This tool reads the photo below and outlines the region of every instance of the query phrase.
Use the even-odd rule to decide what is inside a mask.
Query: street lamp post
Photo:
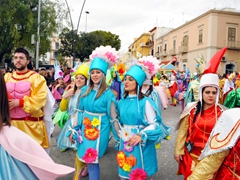
[[[87,31],[87,16],[89,13],[89,11],[85,11],[86,15],[85,30],[86,33]]]
[[[73,40],[73,45],[72,43],[73,51],[73,66],[74,68],[74,64],[76,56],[76,50],[75,43],[76,43],[74,39],[74,33],[73,34],[72,36]],[[81,11],[80,12],[77,26],[76,33],[77,34],[78,34],[78,30],[79,26],[82,13],[86,0],[84,0],[84,1],[82,5]],[[68,12],[70,16],[71,19],[71,17],[71,15],[70,10],[68,5],[67,0],[65,0],[66,3],[68,7]],[[72,18],[71,20],[72,28],[73,33],[74,32],[73,29],[74,31],[73,24]]]
[[[39,67],[39,51],[40,37],[40,14],[41,8],[40,10],[41,6],[41,0],[39,0],[38,5],[38,20],[37,24],[38,22],[37,32],[37,36],[36,51],[36,69],[40,68]]]

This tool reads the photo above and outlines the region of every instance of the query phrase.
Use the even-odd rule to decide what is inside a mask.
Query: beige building
[[[221,61],[218,71],[221,74],[234,71],[240,72],[240,12],[236,12],[235,9],[229,8],[225,8],[221,10],[216,10],[214,9],[207,12],[186,23],[175,29],[169,31],[161,35],[156,38],[157,28],[153,28],[150,32],[151,41],[153,41],[152,45],[149,49],[149,54],[154,54],[156,57],[161,59],[163,64],[165,63],[173,61],[175,66],[177,66],[179,70],[186,70],[186,68],[189,68],[191,72],[195,72],[196,61],[193,59],[199,56],[199,53],[203,55],[206,62],[210,60],[213,55],[219,50],[224,47],[228,46],[228,49]]]
[[[134,39],[134,41],[128,48],[130,53],[131,52],[135,58],[139,58],[143,56],[147,56],[149,55],[149,51],[150,47],[153,42],[153,41],[150,40],[150,33],[144,33],[139,37]]]
[[[60,38],[58,36],[54,36],[51,41],[51,49],[49,59],[49,63],[50,65],[54,65],[56,58],[57,60],[58,53],[59,52],[57,52],[60,47],[61,43],[60,45]],[[73,58],[71,57],[65,57],[65,59],[67,62],[68,67],[72,67],[73,62]]]

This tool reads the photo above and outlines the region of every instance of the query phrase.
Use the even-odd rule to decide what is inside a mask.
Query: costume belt
[[[90,115],[95,116],[105,116],[107,114],[105,113],[95,113],[89,112],[85,110],[84,111],[84,112]]]
[[[137,126],[139,125],[124,125],[126,124],[122,125],[127,128],[134,129],[145,128],[147,126],[141,125]]]
[[[20,120],[33,121],[39,121],[43,120],[43,116],[41,117],[36,118],[38,117],[29,117],[15,118],[11,118],[11,120],[18,120],[16,121]]]

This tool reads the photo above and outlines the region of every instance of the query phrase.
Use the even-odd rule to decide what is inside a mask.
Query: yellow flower
[[[130,172],[131,168],[131,166],[129,164],[125,163],[124,162],[123,169],[124,171],[129,172]]]
[[[91,121],[92,126],[97,127],[99,124],[100,126],[100,122],[99,119],[95,118],[94,117],[92,123]]]
[[[171,139],[171,135],[169,135],[164,139],[170,140]]]

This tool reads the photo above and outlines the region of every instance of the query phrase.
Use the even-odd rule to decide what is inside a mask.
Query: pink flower
[[[98,155],[97,151],[96,150],[92,148],[89,148],[87,149],[85,155],[81,158],[87,163],[93,163],[96,159]]]
[[[98,54],[93,54],[95,55],[92,55],[93,60],[95,57],[98,57]]]
[[[143,65],[148,68],[149,75],[150,73],[151,75],[154,70],[154,64],[152,62],[148,61],[143,61]]]
[[[110,52],[106,52],[105,55],[110,61],[115,62],[116,62],[116,56],[114,55]]]
[[[129,175],[130,179],[128,180],[146,180],[147,176],[147,174],[144,170],[140,168],[136,168],[134,171],[133,169]]]
[[[71,68],[70,73],[74,72],[73,68],[72,70]]]
[[[63,76],[63,72],[59,72],[59,75],[62,76]]]

